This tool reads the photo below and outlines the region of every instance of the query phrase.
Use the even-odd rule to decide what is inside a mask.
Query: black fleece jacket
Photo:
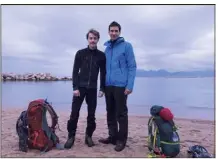
[[[100,71],[100,91],[103,91],[104,93],[105,85],[106,65],[106,59],[105,54],[101,51],[97,49],[93,50],[89,49],[89,47],[88,47],[77,51],[77,52],[75,56],[74,63],[73,71],[72,75],[73,83],[73,90],[77,90],[79,87],[92,88],[97,88],[97,84],[99,71]]]

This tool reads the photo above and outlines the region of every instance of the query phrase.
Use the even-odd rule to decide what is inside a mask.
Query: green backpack
[[[148,148],[151,153],[150,153],[148,157],[175,157],[179,154],[180,150],[180,139],[177,130],[177,128],[173,120],[168,120],[170,121],[165,120],[161,117],[159,116],[159,112],[165,107],[154,105],[150,110],[151,115],[153,115],[149,118],[148,125]]]

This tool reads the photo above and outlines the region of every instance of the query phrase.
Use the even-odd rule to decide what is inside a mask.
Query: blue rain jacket
[[[134,86],[134,82],[136,74],[136,67],[137,69],[135,57],[132,46],[129,42],[125,41],[123,37],[119,37],[113,45],[110,40],[106,42],[105,41],[106,50],[105,48],[106,62],[106,86],[111,86],[124,87],[132,91]]]

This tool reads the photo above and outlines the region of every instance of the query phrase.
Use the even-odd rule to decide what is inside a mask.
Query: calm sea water
[[[128,102],[129,114],[134,115],[150,115],[150,107],[153,105],[161,105],[170,108],[176,117],[214,120],[215,104],[214,102],[215,94],[214,78],[136,78],[133,94],[129,95]],[[55,82],[2,82],[2,108],[21,107],[27,107],[29,102],[34,99],[43,98],[48,98],[48,101],[52,102],[53,106],[55,107],[56,111],[60,110],[64,110],[71,111],[72,93],[72,81],[57,81]],[[106,109],[105,104],[105,98],[98,98],[97,113],[105,113]],[[85,101],[80,111],[86,111],[87,109]]]

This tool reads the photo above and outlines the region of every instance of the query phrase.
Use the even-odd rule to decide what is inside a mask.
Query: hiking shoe
[[[111,144],[116,145],[116,140],[110,137],[102,139],[100,139],[99,142],[105,144]]]
[[[66,142],[64,146],[64,148],[69,149],[74,145],[75,137],[74,136],[69,138],[68,139]]]
[[[94,146],[94,141],[93,143],[92,137],[86,135],[85,140],[85,144],[89,145],[87,146],[90,147]]]
[[[118,152],[123,150],[125,148],[125,144],[122,142],[118,141],[115,148],[113,149]]]

